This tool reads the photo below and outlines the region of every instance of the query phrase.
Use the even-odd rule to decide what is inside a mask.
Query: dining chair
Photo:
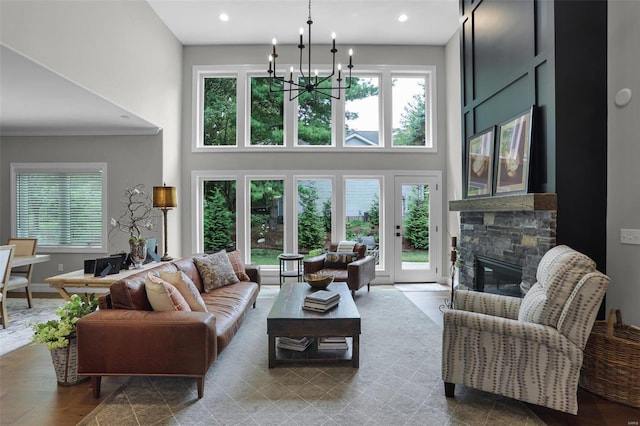
[[[9,238],[7,245],[15,245],[14,256],[33,256],[36,254],[37,242],[37,238]],[[33,307],[33,301],[31,287],[30,287],[34,265],[30,264],[25,266],[11,268],[11,277],[24,277],[27,281],[25,289],[29,309]],[[23,285],[17,285],[13,288],[19,288]]]
[[[14,255],[15,245],[4,245],[0,247],[0,277],[1,281],[0,310],[2,317],[1,319],[3,328],[7,328],[8,322],[8,317],[6,308],[7,294],[7,290],[28,286],[28,280],[24,277],[11,275],[11,265]]]

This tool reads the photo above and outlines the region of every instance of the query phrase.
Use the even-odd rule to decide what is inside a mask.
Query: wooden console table
[[[84,270],[78,270],[45,279],[49,286],[56,289],[65,300],[70,300],[71,296],[66,288],[96,288],[109,289],[111,284],[121,279],[145,270],[150,269],[158,265],[158,262],[151,262],[138,269],[123,270],[117,274],[109,275],[102,277],[97,277],[92,274],[84,273]]]

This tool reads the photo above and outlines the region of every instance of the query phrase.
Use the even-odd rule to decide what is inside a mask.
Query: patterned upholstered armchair
[[[607,276],[595,270],[595,263],[588,257],[566,246],[557,246],[548,251],[541,260],[536,273],[537,281],[523,299],[463,290],[456,291],[454,309],[445,310],[443,321],[442,374],[446,396],[454,397],[455,383],[573,414],[577,413],[577,386],[583,359],[583,351],[610,280]]]

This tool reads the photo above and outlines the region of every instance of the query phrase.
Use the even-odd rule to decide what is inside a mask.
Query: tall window
[[[418,77],[398,76],[392,78],[393,138],[393,146],[425,146],[426,142],[426,119],[425,102],[426,96],[425,81],[425,77]]]
[[[284,97],[282,92],[270,92],[269,81],[268,77],[251,77],[251,145],[283,145],[284,141]]]
[[[332,181],[329,179],[299,179],[297,185],[298,203],[297,214],[298,252],[313,255],[321,252],[323,248],[327,248],[331,240],[332,223],[332,206],[333,194]]]
[[[235,247],[237,239],[236,226],[236,180],[220,180],[218,181],[205,181],[203,184],[203,239],[205,251],[218,251]]]
[[[234,77],[209,77],[204,79],[203,122],[203,132],[202,137],[204,146],[232,146],[236,145],[236,118],[237,112],[236,91],[237,79]]]
[[[226,66],[195,66],[193,86],[193,113],[195,120],[192,135],[192,151],[199,151],[319,151],[359,151],[368,147],[377,150],[424,152],[435,152],[437,136],[433,123],[435,119],[435,66],[398,66],[391,69],[385,65],[370,65],[358,75],[342,80],[342,85],[351,85],[335,99],[319,95],[318,91],[289,93],[278,91],[289,86],[280,82],[272,82],[264,75],[263,66],[249,65],[230,65]],[[287,74],[286,78],[297,79],[302,85],[306,82],[295,71]],[[330,79],[318,84],[328,92],[331,85]]]
[[[354,77],[350,79],[351,88],[346,91],[345,112],[345,146],[353,147],[358,146],[368,147],[375,146],[380,146],[380,112],[379,77]]]
[[[255,179],[250,181],[251,216],[250,221],[251,243],[251,261],[261,265],[279,265],[277,256],[282,253],[284,245],[284,180],[267,180]]]
[[[303,92],[298,99],[298,137],[297,144],[302,145],[327,146],[332,144],[332,119],[332,104],[331,99],[321,95],[316,92],[311,93]],[[320,84],[320,88],[331,88],[331,79]],[[299,83],[303,84],[302,79]],[[328,93],[331,90],[327,89]]]
[[[12,189],[16,195],[12,197],[13,223],[16,236],[20,238],[38,238],[38,247],[62,251],[103,251],[106,246],[105,209],[106,163],[94,164],[12,164]]]
[[[365,237],[372,237],[380,244],[379,226],[380,224],[380,179],[355,179],[351,178],[345,180],[345,200],[346,210],[345,225],[345,235],[348,240],[360,240]]]

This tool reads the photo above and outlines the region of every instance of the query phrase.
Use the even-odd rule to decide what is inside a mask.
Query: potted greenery
[[[56,309],[56,313],[60,318],[34,324],[32,328],[34,332],[32,339],[34,343],[44,343],[50,351],[57,378],[58,384],[64,386],[71,386],[89,378],[77,375],[77,352],[76,325],[80,318],[96,310],[98,306],[98,300],[92,296],[82,297],[74,294],[68,302]]]

